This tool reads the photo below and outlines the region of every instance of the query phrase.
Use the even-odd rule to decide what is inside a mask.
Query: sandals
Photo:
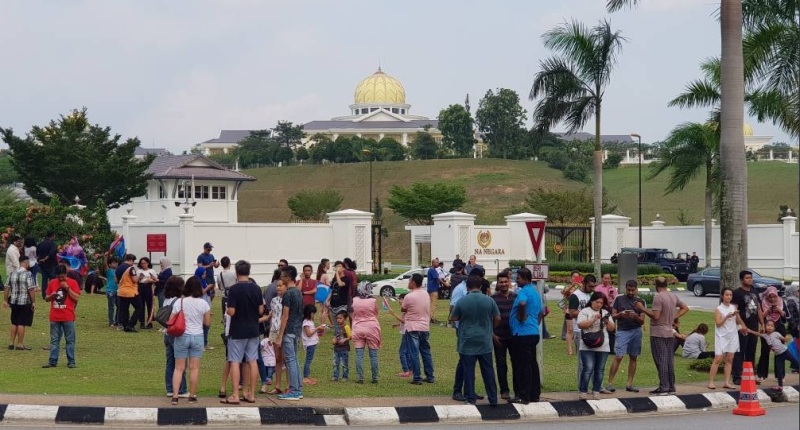
[[[242,398],[243,401],[247,403],[253,404],[256,403],[256,399],[254,399]]]
[[[716,386],[712,385],[708,385],[707,388],[713,390],[717,389],[716,388]]]
[[[171,400],[171,405],[175,406],[178,405],[179,399],[178,397],[173,397]]]
[[[196,395],[193,395],[188,397],[188,402],[191,403],[197,403],[198,400]]]
[[[239,405],[240,403],[240,401],[233,401],[227,398],[219,401],[223,404],[234,405]]]
[[[224,391],[219,391],[218,394],[218,398],[222,399],[227,398],[227,393]]]
[[[281,389],[276,387],[266,393],[266,394],[271,395],[282,394],[283,392]]]

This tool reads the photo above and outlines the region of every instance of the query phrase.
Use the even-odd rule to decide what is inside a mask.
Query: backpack
[[[162,306],[158,310],[155,314],[153,318],[156,321],[165,328],[168,328],[168,323],[172,314],[174,302],[176,301],[174,299],[170,304]]]

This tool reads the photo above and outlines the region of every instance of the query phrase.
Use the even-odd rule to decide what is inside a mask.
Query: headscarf
[[[357,289],[357,294],[360,298],[364,299],[368,298],[372,296],[372,285],[367,282],[363,281],[358,284]]]
[[[206,271],[206,269],[202,267],[198,267],[195,272],[194,276],[200,279],[202,286],[204,290],[208,287],[205,277]]]
[[[171,268],[172,266],[171,260],[168,257],[164,256],[159,259],[159,262],[162,269],[162,271]]]
[[[781,300],[778,294],[776,287],[770,285],[761,295],[761,305],[763,313],[771,320],[776,321],[778,320],[783,309],[783,300]],[[768,297],[774,294],[777,299],[774,304],[768,300]],[[773,313],[771,309],[773,305],[777,307],[777,311]]]
[[[785,288],[784,297],[787,302],[792,301],[798,301],[798,299],[796,295],[798,288],[796,285],[790,285]]]

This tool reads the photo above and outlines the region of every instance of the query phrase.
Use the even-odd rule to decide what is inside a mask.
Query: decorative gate
[[[570,226],[562,226],[547,224],[545,232],[546,236],[545,243],[547,247],[544,253],[548,262],[590,262],[591,250],[592,245],[591,240],[591,226],[584,225]]]
[[[372,248],[371,253],[373,265],[372,269],[372,273],[382,273],[382,245],[383,233],[382,224],[372,224],[371,228],[372,240]]]

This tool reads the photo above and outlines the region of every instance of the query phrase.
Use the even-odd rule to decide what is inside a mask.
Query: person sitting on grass
[[[682,356],[683,358],[702,359],[714,357],[714,352],[710,351],[706,351],[707,342],[705,336],[708,332],[708,326],[704,323],[700,323],[695,330],[694,330],[687,335],[684,342]]]

